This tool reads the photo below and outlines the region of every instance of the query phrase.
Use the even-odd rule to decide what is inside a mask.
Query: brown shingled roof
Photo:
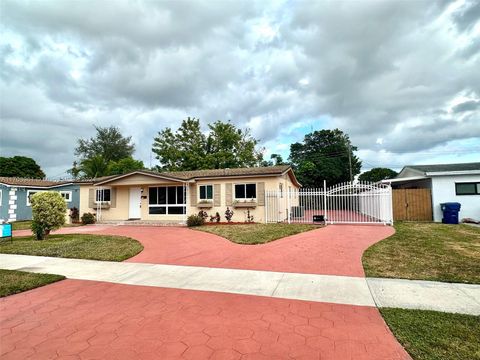
[[[136,173],[168,178],[175,180],[186,181],[195,179],[206,178],[228,177],[251,176],[257,176],[280,175],[292,168],[288,165],[278,165],[280,166],[260,167],[241,168],[221,169],[198,170],[190,171],[160,172],[145,170],[140,170],[127,174],[109,177],[108,179],[94,179],[95,184],[100,184],[112,180],[128,176],[131,174]]]
[[[24,187],[48,187],[65,184],[72,183],[72,181],[55,181],[39,179],[34,179],[14,177],[0,177],[0,183],[8,185]]]
[[[157,174],[166,176],[176,178],[187,180],[197,178],[214,177],[237,176],[267,175],[278,175],[283,173],[291,167],[288,165],[278,165],[280,166],[260,167],[222,169],[199,170],[189,171],[163,172]]]

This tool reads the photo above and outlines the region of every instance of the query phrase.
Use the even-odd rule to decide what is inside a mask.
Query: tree
[[[0,157],[0,176],[11,177],[19,177],[39,179],[45,179],[45,174],[37,163],[32,158],[21,156],[14,156],[9,158],[7,157]]]
[[[152,150],[161,164],[158,168],[162,170],[172,171],[187,170],[194,170],[206,168],[206,136],[201,132],[199,120],[189,117],[183,121],[176,133],[172,132],[171,128],[167,128],[159,132],[157,137],[154,138],[154,142]]]
[[[83,178],[95,178],[107,175],[108,164],[105,158],[101,155],[97,155],[90,158],[85,159],[81,161],[79,168],[81,174]]]
[[[208,125],[210,132],[207,139],[207,168],[212,168],[216,169],[229,168],[250,167],[259,165],[263,159],[261,151],[257,150],[258,140],[251,136],[249,129],[238,129],[230,122],[225,122],[218,121]]]
[[[281,165],[285,165],[288,163],[284,162],[283,157],[279,154],[273,154],[272,153],[271,158],[273,161],[275,166]]]
[[[286,164],[288,163],[284,162],[283,157],[279,154],[271,154],[270,158],[271,159],[267,161],[267,160],[262,161],[262,166],[269,166],[288,165]]]
[[[80,176],[81,170],[81,168],[79,168],[77,161],[74,161],[71,169],[67,170],[67,173],[71,175],[74,179],[76,179]]]
[[[48,237],[50,231],[57,229],[64,225],[67,207],[64,199],[57,191],[47,191],[45,192],[39,192],[32,195],[30,200],[32,209],[32,223],[31,228],[36,237],[37,240],[42,240]]]
[[[360,181],[377,182],[384,180],[389,179],[395,178],[398,174],[397,172],[391,169],[387,168],[372,168],[372,169],[361,174],[360,173],[359,179]]]
[[[140,170],[145,168],[142,161],[133,159],[132,157],[128,157],[117,161],[110,161],[107,167],[106,171],[108,175],[116,175],[125,174],[136,170]]]
[[[131,137],[124,137],[118,128],[113,126],[107,127],[99,127],[95,126],[96,132],[96,136],[89,139],[78,139],[78,145],[75,151],[75,155],[79,156],[81,160],[88,159],[98,156],[103,157],[107,163],[111,161],[117,161],[132,156],[135,148],[134,144],[131,141]]]
[[[154,141],[152,149],[160,163],[157,169],[170,171],[227,168],[234,168],[259,165],[262,160],[262,153],[255,148],[259,141],[251,136],[248,130],[239,129],[229,122],[218,121],[208,125],[209,131],[206,135],[201,131],[199,119],[189,118],[183,120],[180,127],[174,133],[170,127],[160,131]]]
[[[89,139],[79,139],[77,148],[75,150],[75,154],[80,157],[79,163],[74,160],[73,167],[67,171],[74,177],[93,178],[109,175],[122,174],[132,171],[145,168],[143,162],[132,158],[135,147],[131,141],[131,137],[124,137],[118,128],[113,126],[103,128],[95,126],[96,132],[96,136]]]
[[[299,181],[304,187],[319,187],[323,186],[323,180],[326,180],[328,185],[332,185],[350,180],[350,161],[352,177],[358,174],[361,168],[361,162],[353,153],[358,149],[354,146],[351,146],[348,135],[344,134],[340,129],[326,130],[315,131],[305,136],[302,143],[295,143],[291,145],[289,158],[294,168]]]

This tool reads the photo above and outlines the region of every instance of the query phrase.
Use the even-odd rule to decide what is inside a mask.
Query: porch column
[[[188,214],[190,202],[189,195],[189,184],[185,182],[183,184],[184,189],[185,203],[185,207],[184,222],[186,225]]]

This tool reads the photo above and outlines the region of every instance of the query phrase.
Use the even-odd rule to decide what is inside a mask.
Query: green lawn
[[[431,311],[384,308],[380,310],[385,320],[398,340],[415,360],[480,360],[480,317],[468,315],[446,313]]]
[[[60,275],[46,274],[40,274],[20,271],[8,270],[4,270],[0,269],[0,297],[4,297],[49,284],[64,279],[65,277]]]
[[[12,230],[30,230],[32,221],[30,220],[20,220],[22,221],[18,221],[12,222]],[[65,224],[64,227],[71,227],[82,226],[82,224],[80,223],[78,224]]]
[[[466,225],[449,225],[434,223],[399,222],[395,224],[396,234],[370,247],[363,255],[363,266],[368,277],[384,277],[413,279],[480,284],[480,228]]]
[[[45,256],[86,259],[113,261],[122,261],[131,257],[143,250],[143,246],[137,241],[127,237],[103,235],[85,234],[70,234],[66,235],[50,235],[47,240],[36,241],[33,236],[23,237],[14,237],[12,241],[6,241],[0,244],[0,253]]]
[[[31,229],[31,221],[29,220],[21,220],[23,221],[18,221],[12,222],[12,230],[27,230]]]
[[[212,233],[218,235],[238,244],[262,244],[292,235],[319,228],[320,226],[316,225],[300,224],[291,224],[280,223],[276,224],[252,224],[218,225],[207,225],[195,228],[197,230]]]

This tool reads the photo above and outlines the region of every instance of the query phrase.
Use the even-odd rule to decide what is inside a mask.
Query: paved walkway
[[[392,234],[393,228],[378,226],[332,226],[258,246],[241,246],[213,235],[184,228],[128,227],[89,227],[61,229],[62,233],[90,232],[131,236],[142,242],[146,249],[128,263],[96,262],[82,260],[9,256],[0,258],[1,267],[39,272],[61,273],[68,276],[95,280],[67,280],[12,296],[0,300],[1,357],[7,359],[46,358],[95,359],[113,358],[124,359],[292,359],[409,359],[408,355],[396,341],[376,308],[368,290],[361,263],[361,255],[368,246]],[[152,264],[141,264],[132,262],[148,262]]]
[[[113,262],[33,256],[0,254],[0,261],[1,267],[7,269],[43,273],[61,274],[71,279],[100,281],[132,285],[139,285],[183,289],[266,296],[302,300],[319,301],[335,303],[368,306],[375,306],[370,294],[365,278],[322,275],[286,273],[276,272],[170,265],[135,263],[119,263]]]
[[[300,300],[334,303],[347,305],[393,307],[422,309],[480,315],[480,285],[475,285],[442,283],[438,282],[389,279],[369,279],[354,277],[262,271],[137,263],[125,263],[33,256],[0,254],[0,264],[6,269],[59,274],[72,279],[101,281],[121,284],[208,291]]]
[[[127,262],[136,262],[241,269],[317,274],[365,277],[361,259],[363,252],[371,245],[393,234],[394,228],[387,226],[340,225],[330,225],[324,228],[291,236],[265,244],[248,246],[236,244],[215,235],[183,227],[119,226],[91,226],[61,229],[58,233],[93,232],[100,234],[106,234],[128,236],[138,240],[143,244],[144,250]],[[27,231],[15,235],[28,235]]]
[[[409,359],[408,355],[397,342],[375,308],[232,294],[116,284],[90,281],[66,280],[58,283],[0,299],[2,345],[0,349],[2,359],[196,359],[259,359],[384,360]]]

